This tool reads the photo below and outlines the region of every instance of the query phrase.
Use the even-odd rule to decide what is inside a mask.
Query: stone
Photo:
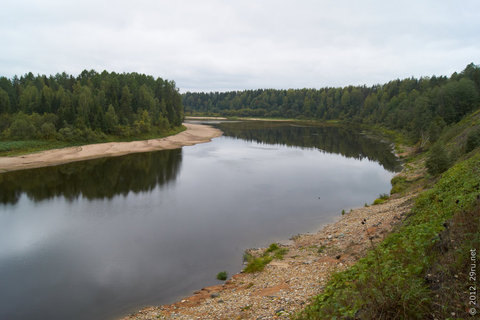
[[[282,307],[283,308],[280,308],[276,310],[275,309],[275,313],[280,313],[285,311],[286,310]]]

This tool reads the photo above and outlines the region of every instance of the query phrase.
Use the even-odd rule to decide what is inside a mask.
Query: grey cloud
[[[368,0],[364,1],[252,1],[197,1],[189,0],[167,1],[102,1],[16,0],[4,4],[0,16],[0,67],[2,75],[11,76],[28,72],[51,74],[64,71],[75,74],[84,69],[91,69],[124,72],[136,71],[175,80],[181,90],[220,90],[260,88],[288,88],[356,85],[382,83],[392,79],[412,76],[445,75],[462,69],[470,62],[479,63],[480,49],[480,4],[475,1],[464,1],[460,4],[447,1],[413,1],[393,2]]]

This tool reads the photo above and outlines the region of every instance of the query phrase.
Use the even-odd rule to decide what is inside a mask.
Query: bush
[[[480,129],[476,129],[478,130],[472,132],[468,135],[466,143],[465,150],[467,153],[470,152],[479,146],[480,146]]]
[[[34,125],[30,122],[29,123],[28,117],[20,113],[12,123],[10,127],[10,134],[12,138],[23,139],[27,139],[34,138],[36,133],[36,130]]]
[[[228,275],[229,274],[225,271],[221,271],[223,272],[219,272],[216,277],[218,280],[225,281],[227,279]]]
[[[47,139],[52,139],[56,137],[56,130],[54,124],[49,122],[45,122],[47,123],[42,124],[40,128],[40,134],[42,138]]]
[[[426,161],[426,165],[428,172],[432,175],[437,175],[444,172],[449,168],[450,164],[450,160],[448,154],[444,148],[441,144],[437,143],[438,144],[433,145],[431,149],[428,157]]]
[[[402,176],[396,176],[391,180],[392,188],[389,194],[394,194],[402,192],[406,190],[409,184],[407,181],[406,177]]]

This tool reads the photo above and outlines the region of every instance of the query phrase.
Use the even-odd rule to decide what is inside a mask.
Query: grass
[[[27,154],[46,150],[69,147],[96,143],[115,142],[126,142],[140,140],[155,139],[162,138],[167,136],[174,135],[186,130],[186,126],[182,126],[176,127],[160,134],[148,134],[126,137],[122,137],[110,135],[105,139],[86,142],[84,141],[69,141],[47,140],[30,140],[8,141],[0,141],[0,156],[15,156]]]
[[[248,253],[244,253],[244,259],[247,263],[247,265],[243,271],[243,272],[248,273],[253,273],[263,271],[266,265],[274,259],[283,260],[284,256],[288,251],[286,248],[281,248],[277,243],[272,243],[264,252],[260,257],[256,257]]]
[[[466,296],[455,298],[459,291],[444,289],[445,298],[434,290],[425,278],[435,265],[443,270],[439,262],[442,257],[435,248],[441,244],[443,235],[450,221],[463,213],[470,213],[471,219],[478,219],[477,198],[480,198],[480,154],[478,150],[471,157],[456,164],[447,171],[430,190],[425,191],[416,199],[416,203],[402,226],[395,232],[386,237],[382,243],[370,250],[366,257],[348,270],[333,275],[322,294],[318,295],[306,309],[297,315],[297,319],[345,319],[349,318],[372,319],[422,319],[431,318],[432,310],[438,310],[438,304],[445,304],[446,308],[437,318],[451,317],[448,301],[456,299],[462,307],[455,309],[457,317],[469,317],[466,313]],[[462,241],[454,245],[455,249],[451,260],[461,260],[457,264],[452,263],[447,264],[458,274],[460,270],[464,270],[464,264],[469,252],[467,249],[478,245],[478,229],[472,229],[471,236],[477,240]],[[465,226],[471,227],[466,222]]]
[[[389,199],[389,195],[385,193],[381,194],[378,196],[380,197],[375,200],[374,199],[373,205],[376,205],[384,203],[385,201]]]

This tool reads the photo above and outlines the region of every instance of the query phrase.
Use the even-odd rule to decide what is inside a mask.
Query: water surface
[[[379,193],[388,192],[393,171],[398,165],[387,144],[344,128],[305,126],[287,123],[220,123],[225,135],[209,143],[178,149],[86,161],[52,167],[0,174],[0,319],[114,319],[147,305],[169,303],[202,287],[218,283],[214,276],[225,269],[231,274],[241,271],[243,251],[247,248],[265,246],[274,241],[284,240],[297,233],[316,231],[321,225],[337,219],[342,209],[360,206],[375,199]]]

